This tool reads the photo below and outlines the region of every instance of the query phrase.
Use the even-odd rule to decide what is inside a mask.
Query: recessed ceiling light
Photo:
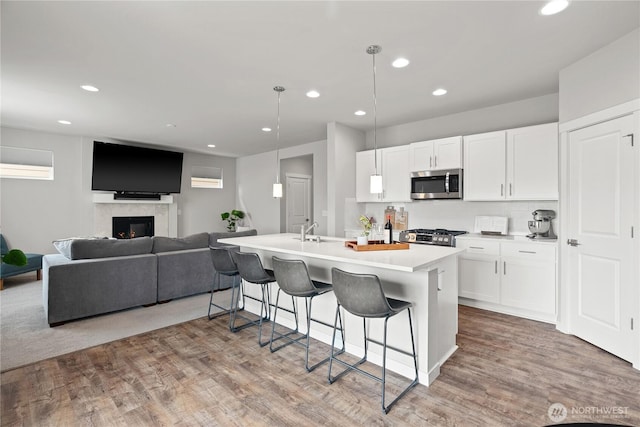
[[[435,96],[441,96],[446,94],[447,92],[447,90],[442,88],[439,88],[435,90],[431,93]]]
[[[409,60],[408,60],[405,58],[398,58],[392,62],[392,66],[396,68],[401,68],[405,67],[409,64]]]
[[[553,15],[558,13],[562,11],[567,8],[569,4],[569,0],[551,0],[546,3],[540,10],[540,14],[545,15]]]
[[[262,131],[266,132],[270,132],[272,129],[268,127],[264,127],[263,126]]]
[[[320,96],[319,92],[318,92],[315,90],[311,90],[306,93],[306,95],[307,97],[312,98],[316,98]]]
[[[211,148],[215,148],[217,146],[214,144],[208,144],[207,147]]]
[[[70,125],[71,123],[70,121],[64,120],[58,120],[58,123],[65,125]]]
[[[366,115],[366,112],[362,110],[359,110],[354,113],[354,114],[358,116],[362,116]]]
[[[82,85],[81,88],[87,91],[92,92],[97,92],[100,90],[96,87],[91,85]]]
[[[165,127],[174,128],[176,127],[176,125],[171,123],[167,123],[165,126]]]

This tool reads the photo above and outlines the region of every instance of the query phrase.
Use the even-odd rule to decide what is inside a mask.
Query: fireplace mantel
[[[92,197],[94,205],[94,235],[110,237],[112,228],[112,218],[123,216],[153,216],[155,224],[155,235],[160,236],[177,237],[178,227],[178,204],[176,199],[171,195],[163,195],[160,200],[114,199],[114,193],[93,193]]]
[[[174,204],[173,196],[169,195],[162,195],[160,200],[134,199],[115,199],[113,193],[93,193],[93,203],[127,204]]]

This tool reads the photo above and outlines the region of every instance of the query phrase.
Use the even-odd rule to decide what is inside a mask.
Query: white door
[[[637,328],[638,298],[633,281],[633,270],[634,262],[632,233],[634,204],[637,196],[634,181],[635,156],[629,135],[633,130],[633,116],[627,116],[574,131],[569,133],[569,239],[575,240],[578,245],[569,248],[571,323],[574,334],[628,361],[633,359],[638,348],[637,335],[631,328]]]
[[[409,144],[410,171],[422,171],[431,170],[433,167],[433,141],[423,141]]]
[[[311,177],[306,175],[286,174],[286,206],[287,232],[294,233],[300,233],[301,225],[310,226],[311,212]]]

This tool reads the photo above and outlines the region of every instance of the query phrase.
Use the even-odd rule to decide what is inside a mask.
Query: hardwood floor
[[[257,345],[255,327],[233,334],[228,331],[225,316],[211,321],[203,318],[40,362],[1,374],[1,407],[2,425],[48,426],[237,425],[333,425],[538,426],[553,424],[547,413],[553,403],[562,403],[569,411],[564,423],[580,421],[640,426],[640,373],[625,362],[574,337],[559,333],[550,325],[462,306],[459,310],[458,350],[442,368],[441,376],[428,388],[418,384],[386,416],[380,411],[380,385],[362,376],[351,373],[332,385],[327,384],[327,365],[307,374],[303,366],[303,348],[291,345],[273,354]],[[321,359],[328,347],[316,342],[312,352],[312,361]],[[405,380],[395,377],[389,397],[395,396],[395,388]],[[606,411],[618,411],[617,415],[605,415]]]

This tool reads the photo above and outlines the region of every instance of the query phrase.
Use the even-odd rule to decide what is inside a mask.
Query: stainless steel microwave
[[[441,199],[461,199],[463,195],[463,169],[448,169],[445,170],[411,172],[411,199],[416,200]]]

